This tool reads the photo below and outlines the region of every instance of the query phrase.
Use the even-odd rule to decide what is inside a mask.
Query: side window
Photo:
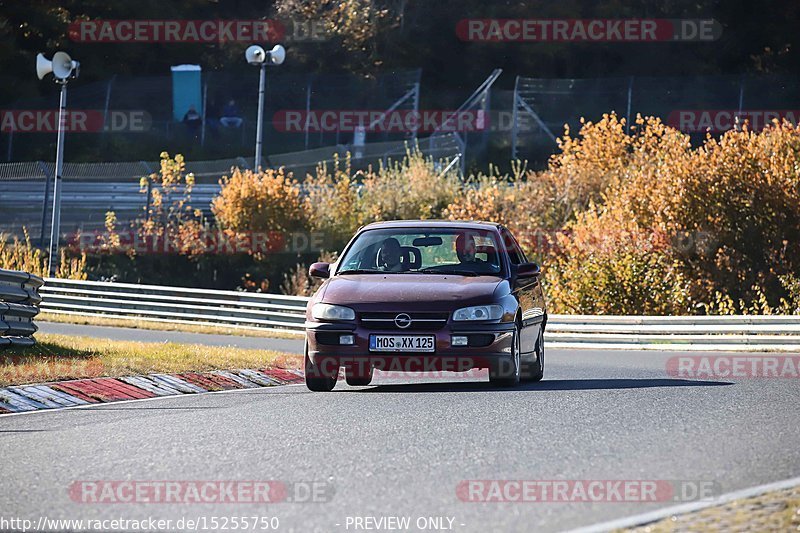
[[[526,258],[515,240],[508,230],[504,229],[501,234],[505,248],[508,252],[511,263],[515,265],[526,262]]]

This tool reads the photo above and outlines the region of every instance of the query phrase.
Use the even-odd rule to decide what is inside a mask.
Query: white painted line
[[[708,508],[722,505],[732,501],[756,496],[768,492],[790,488],[800,485],[800,476],[790,479],[770,483],[723,494],[711,501],[692,502],[660,509],[653,511],[567,531],[566,533],[601,533],[619,529],[631,528],[651,523],[676,515],[681,515],[694,512]]]
[[[679,351],[706,352],[710,353],[723,352],[749,352],[759,356],[761,352],[787,352],[791,354],[800,353],[800,347],[796,345],[743,344],[739,345],[733,344],[692,344],[670,343],[640,343],[632,342],[628,343],[584,342],[573,342],[546,340],[546,349],[586,349],[616,351],[626,351],[633,350],[670,352]]]

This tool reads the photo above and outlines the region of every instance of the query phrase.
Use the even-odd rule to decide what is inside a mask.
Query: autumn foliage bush
[[[597,154],[596,158],[609,157],[616,161],[605,168],[617,167],[599,202],[593,202],[567,225],[568,232],[559,236],[559,245],[548,270],[551,298],[563,312],[656,314],[798,312],[800,304],[792,284],[800,267],[800,129],[787,123],[776,123],[762,131],[729,131],[717,140],[709,136],[700,148],[692,149],[688,137],[653,118],[638,118],[629,135],[626,150]],[[601,130],[616,141],[625,125],[608,118],[597,124],[586,124],[582,131],[593,134]],[[616,291],[602,290],[611,287],[622,287]]]
[[[718,139],[709,136],[701,146],[693,149],[688,136],[663,124],[659,119],[638,117],[630,127],[612,113],[595,123],[585,122],[576,137],[567,130],[546,170],[505,176],[491,174],[480,177],[444,211],[449,218],[494,220],[509,225],[531,256],[545,264],[547,286],[553,311],[569,313],[650,314],[722,313],[800,313],[800,248],[800,129],[787,123],[775,123],[762,131],[729,131]]]
[[[143,241],[159,241],[165,243],[161,248],[174,250],[178,253],[187,255],[202,254],[204,250],[203,233],[206,226],[202,212],[191,207],[191,196],[195,183],[195,176],[191,173],[186,173],[184,156],[178,154],[172,157],[166,152],[162,152],[159,171],[140,179],[140,191],[148,196],[145,216],[138,218],[133,224],[134,230]],[[135,249],[130,249],[129,253],[135,253]]]
[[[380,220],[447,218],[457,220],[478,219],[504,223],[517,235],[530,257],[542,263],[551,312],[599,314],[800,313],[800,127],[776,122],[758,133],[743,127],[693,147],[689,137],[654,118],[637,117],[633,125],[611,113],[594,122],[584,122],[576,135],[567,129],[546,169],[533,172],[517,161],[507,175],[490,166],[488,172],[460,179],[455,170],[443,171],[444,166],[411,147],[402,159],[359,172],[352,171],[349,158],[320,167],[301,184],[281,169],[257,172],[236,169],[221,181],[221,192],[212,204],[213,220],[207,220],[188,206],[194,178],[185,172],[183,157],[163,154],[161,171],[142,181],[151,196],[149,211],[138,223],[140,232],[173,240],[178,253],[203,256],[201,233],[209,228],[231,233],[301,231],[323,235],[321,257],[332,258],[361,225]],[[263,255],[250,258],[285,292],[308,295],[317,287],[304,270],[312,257]],[[267,290],[265,279],[246,274],[245,288]],[[40,259],[12,261],[40,264]],[[0,247],[0,258],[10,255]]]
[[[219,228],[236,232],[246,232],[293,231],[305,226],[305,215],[301,193],[296,181],[286,175],[283,169],[258,171],[234,169],[230,177],[222,177],[220,194],[212,201],[212,210]]]
[[[443,172],[432,158],[426,157],[416,148],[409,148],[404,158],[362,172],[352,173],[349,158],[342,161],[336,159],[332,169],[324,165],[318,167],[316,175],[307,177],[304,183],[307,194],[304,207],[312,230],[323,232],[332,249],[340,249],[360,226],[377,221],[404,219],[427,219],[442,218],[446,208],[460,195],[462,185],[455,171]]]

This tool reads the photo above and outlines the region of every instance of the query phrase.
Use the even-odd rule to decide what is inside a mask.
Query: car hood
[[[481,276],[471,277],[452,275],[404,274],[365,274],[338,276],[328,279],[319,294],[317,301],[334,304],[353,305],[363,308],[376,304],[383,306],[387,304],[431,304],[431,310],[443,307],[452,307],[451,302],[457,302],[464,305],[487,303],[491,300],[496,289],[503,280],[494,276]]]

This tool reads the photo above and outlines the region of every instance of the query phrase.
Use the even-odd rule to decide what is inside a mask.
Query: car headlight
[[[348,307],[322,303],[317,303],[312,308],[312,317],[317,320],[346,321],[355,319],[355,311]]]
[[[503,315],[503,308],[499,305],[482,305],[480,306],[474,306],[463,308],[456,310],[453,316],[453,321],[478,321],[499,320]]]

